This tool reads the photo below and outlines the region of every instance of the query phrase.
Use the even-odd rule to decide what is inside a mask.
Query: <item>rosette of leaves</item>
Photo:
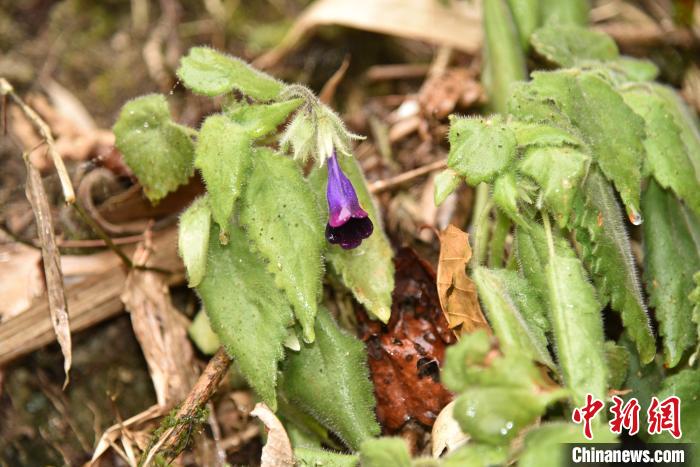
[[[325,242],[326,213],[324,209],[325,179],[306,179],[303,161],[292,160],[284,151],[285,146],[313,148],[322,139],[298,141],[286,131],[283,149],[279,149],[285,122],[306,121],[308,108],[319,109],[335,123],[325,131],[338,132],[332,140],[341,145],[348,139],[341,121],[309,92],[299,93],[299,85],[289,86],[239,60],[204,47],[195,47],[182,59],[177,73],[183,85],[194,93],[211,97],[223,97],[223,111],[207,116],[197,130],[173,122],[165,96],[151,94],[126,103],[115,125],[116,144],[150,200],[155,204],[198,172],[206,186],[206,193],[185,210],[180,219],[179,251],[186,268],[189,284],[198,293],[212,329],[252,388],[271,408],[276,409],[279,381],[284,380],[284,394],[355,449],[365,439],[378,434],[379,429],[374,416],[374,397],[368,374],[364,345],[340,329],[321,303],[325,261],[370,313],[386,322],[390,308],[393,283],[392,251],[380,225],[361,172],[351,157],[341,156],[341,163],[375,226],[375,233],[352,252]],[[199,319],[192,334],[208,337],[205,320]]]
[[[608,361],[601,313],[608,306],[620,315],[627,338],[631,340],[641,365],[654,361],[657,345],[645,296],[649,299],[658,327],[665,367],[683,367],[699,345],[693,275],[700,269],[700,138],[697,119],[673,89],[653,81],[658,73],[653,63],[621,56],[614,42],[608,36],[576,25],[551,22],[531,33],[529,41],[536,59],[547,62],[550,71],[533,71],[530,80],[512,84],[506,112],[486,118],[453,118],[450,124],[448,169],[436,178],[435,199],[441,203],[463,180],[470,185],[489,184],[491,193],[484,212],[478,213],[476,250],[487,251],[478,244],[481,240],[492,246],[488,269],[482,264],[473,265],[482,304],[506,355],[523,354],[547,364],[546,348],[554,348],[555,374],[560,382],[571,390],[574,403],[581,401],[581,384],[604,399],[611,381],[620,381],[620,364]],[[632,253],[628,230],[642,223],[643,277]],[[514,225],[514,261],[502,261],[503,240]],[[486,238],[480,238],[478,223],[489,223],[489,209],[495,212],[495,221]]]

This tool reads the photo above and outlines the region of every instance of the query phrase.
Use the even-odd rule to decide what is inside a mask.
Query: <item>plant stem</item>
[[[486,256],[490,226],[489,215],[492,205],[488,192],[488,185],[481,184],[486,188],[485,193],[486,197],[484,202],[478,203],[482,205],[480,212],[475,209],[475,223],[473,223],[474,241],[475,245],[473,251],[472,267],[478,266],[483,264]],[[477,202],[478,200],[479,191],[477,188]]]
[[[494,268],[499,268],[503,266],[505,249],[505,243],[512,224],[508,216],[504,214],[501,210],[497,209],[495,223],[493,233],[490,244],[489,267]]]

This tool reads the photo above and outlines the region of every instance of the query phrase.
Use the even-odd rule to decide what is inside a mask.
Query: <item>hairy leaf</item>
[[[544,229],[540,224],[531,221],[526,228],[516,228],[514,242],[515,254],[520,267],[520,271],[532,286],[534,291],[543,303],[547,304],[549,299],[548,292],[546,266],[549,256],[548,246]],[[554,238],[556,252],[560,256],[577,257],[571,249],[566,240],[560,237]]]
[[[257,100],[271,100],[278,96],[285,86],[270,76],[253,68],[248,64],[237,58],[226,55],[207,47],[193,47],[181,60],[177,75],[186,87],[196,93],[211,96],[218,96],[236,90]]]
[[[146,195],[152,203],[156,203],[168,193],[175,190],[179,185],[186,183],[193,174],[194,168],[192,164],[194,153],[194,146],[190,137],[191,130],[172,122],[166,98],[159,94],[151,94],[134,99],[123,106],[119,117],[113,128],[115,136],[115,144],[122,154],[126,163],[136,176],[143,187]]]
[[[513,353],[521,354],[550,366],[554,366],[547,349],[547,341],[545,335],[548,324],[544,315],[544,307],[532,290],[532,286],[515,272],[501,269],[476,268],[473,274],[479,292],[479,296],[485,307],[490,322],[498,339],[501,348],[506,355]]]
[[[531,42],[537,53],[544,57],[551,62],[562,67],[571,67],[583,61],[596,60],[602,61],[615,59],[620,55],[615,41],[607,35],[584,27],[568,24],[558,24],[550,23],[532,33]]]
[[[321,307],[316,319],[316,341],[311,344],[302,344],[301,351],[290,353],[283,364],[283,387],[285,395],[295,404],[312,415],[325,426],[334,432],[351,448],[358,449],[364,440],[379,435],[380,429],[374,414],[375,401],[372,386],[368,378],[368,374],[365,349],[361,342],[338,327],[333,320],[328,311]]]
[[[450,149],[448,160],[448,165],[466,179],[469,184],[475,185],[481,182],[492,182],[497,175],[505,169],[516,154],[516,142],[514,134],[508,125],[499,117],[494,117],[490,120],[484,120],[468,118],[452,119],[449,133]]]
[[[700,370],[696,369],[685,369],[674,375],[667,377],[663,381],[660,391],[657,396],[661,402],[668,397],[673,396],[680,398],[681,402],[681,407],[680,411],[682,435],[681,439],[677,440],[667,431],[651,436],[650,441],[656,443],[674,443],[678,442],[691,443],[696,443],[700,436],[700,398],[698,398],[698,387],[700,387]]]
[[[622,388],[628,374],[628,369],[630,365],[630,353],[626,347],[615,343],[614,341],[606,341],[604,350],[608,369],[608,386],[613,389],[618,389]]]
[[[361,466],[366,467],[384,467],[388,466],[405,467],[412,467],[411,459],[406,442],[401,438],[391,438],[386,437],[377,439],[370,439],[363,442],[360,451]]]
[[[218,229],[213,226],[209,247],[209,259],[205,276],[197,288],[214,330],[231,357],[235,359],[243,375],[268,406],[276,408],[275,390],[277,378],[277,362],[283,358],[283,343],[287,336],[287,327],[293,323],[293,313],[284,293],[275,287],[272,276],[267,272],[264,262],[250,251],[244,233],[236,227],[231,227],[229,244],[224,246],[218,242]]]
[[[556,386],[552,387],[551,382],[545,380],[539,366],[527,356],[520,354],[501,355],[499,351],[495,348],[496,344],[484,330],[479,330],[463,336],[457,344],[448,347],[442,377],[445,384],[450,390],[457,393],[462,392],[471,387],[490,387],[517,388],[536,393],[547,391],[558,390]]]
[[[199,169],[206,184],[208,193],[208,201],[214,221],[219,225],[222,243],[226,243],[228,230],[234,207],[243,189],[252,161],[252,154],[251,139],[243,127],[221,114],[209,116],[203,124],[200,130],[195,153],[195,167]]]
[[[587,177],[581,198],[577,201],[576,215],[572,221],[576,234],[576,240],[582,245],[584,258],[600,293],[601,302],[606,303],[609,299],[613,309],[621,314],[623,324],[636,344],[643,362],[649,362],[655,356],[655,340],[651,329],[627,235],[621,218],[622,214],[619,208],[613,191],[609,184],[597,170],[591,170]]]
[[[441,459],[441,467],[486,467],[506,464],[508,453],[507,447],[503,446],[483,444],[478,444],[470,441],[469,443],[459,448],[445,457]]]
[[[447,197],[456,190],[463,178],[461,177],[454,171],[450,169],[446,169],[435,176],[434,183],[434,200],[436,207],[443,203]]]
[[[643,211],[646,218],[644,225],[645,277],[651,305],[655,308],[660,334],[663,338],[665,361],[667,367],[675,367],[683,356],[684,352],[697,343],[697,329],[692,325],[693,305],[688,296],[694,288],[693,274],[700,270],[700,220],[690,212],[669,192],[661,188],[652,180],[643,195]]]
[[[323,224],[313,192],[303,177],[296,163],[290,159],[278,156],[268,149],[260,149],[255,152],[254,166],[243,195],[240,220],[255,247],[269,263],[269,269],[274,273],[277,285],[285,291],[303,331],[304,338],[308,343],[314,340],[314,320],[321,294],[322,254],[325,244]]]
[[[546,393],[536,393],[527,389],[502,387],[473,387],[465,390],[456,400],[454,408],[454,417],[459,423],[463,431],[471,436],[473,440],[490,444],[506,444],[510,441],[526,426],[532,423],[541,415],[549,404],[565,396],[565,393],[557,391]]]
[[[549,242],[549,260],[547,266],[547,276],[550,316],[558,360],[565,385],[572,391],[574,405],[583,405],[587,393],[593,394],[595,398],[604,399],[607,393],[607,370],[603,350],[604,340],[600,305],[596,300],[594,288],[589,284],[579,259],[569,255],[563,256],[554,251],[553,243]]]
[[[359,464],[359,459],[357,455],[342,454],[321,449],[308,448],[304,447],[294,448],[297,465],[304,467],[353,467]]]
[[[567,224],[571,211],[574,198],[579,188],[579,184],[590,158],[577,150],[565,147],[547,147],[529,149],[524,158],[518,165],[521,172],[535,180],[542,189],[542,195],[545,203],[555,218],[559,226],[563,227]]]
[[[206,197],[201,197],[194,201],[183,213],[180,218],[179,228],[178,247],[179,254],[182,259],[186,269],[188,277],[188,285],[192,288],[197,286],[201,281],[204,276],[206,270],[207,256],[209,242],[211,219],[211,214]]]
[[[328,247],[326,258],[345,286],[351,290],[355,298],[372,314],[385,323],[389,320],[392,302],[391,294],[394,288],[394,267],[391,246],[382,228],[381,219],[373,201],[360,167],[354,157],[340,157],[337,161],[354,186],[362,207],[367,211],[374,226],[374,231],[370,237],[362,242],[360,246],[351,250],[345,250],[335,244]],[[320,208],[327,218],[328,208],[326,198],[327,177],[325,169],[316,169],[310,176],[310,182],[314,189]]]
[[[517,463],[521,467],[559,467],[568,463],[570,459],[566,459],[565,451],[563,444],[570,443],[582,444],[591,442],[584,437],[582,427],[572,423],[557,422],[544,424],[530,431],[525,437],[524,448]],[[601,426],[593,431],[594,441],[598,443],[614,443],[616,437],[605,427]]]
[[[271,104],[251,104],[249,105],[238,102],[235,107],[231,108],[226,113],[229,118],[241,126],[251,139],[255,139],[259,138],[275,130],[286,121],[290,114],[296,110],[302,103],[303,99],[293,99],[288,101],[269,103]]]
[[[624,92],[623,96],[632,109],[645,119],[646,125],[646,138],[644,142],[647,154],[646,161],[647,168],[662,187],[671,189],[692,208],[695,212],[700,214],[700,170],[696,171],[689,150],[681,137],[680,130],[673,116],[673,103],[664,98],[660,93],[664,88],[658,85],[651,88],[647,87],[642,88],[638,87],[632,88]]]
[[[612,180],[629,212],[638,214],[641,179],[641,167],[644,156],[644,121],[627,106],[618,92],[596,72],[582,72],[578,70],[562,70],[553,72],[535,72],[530,83],[517,86],[510,102],[510,111],[516,117],[526,121],[542,123],[556,126],[579,137],[586,145],[581,151],[591,156],[596,161],[607,178]]]
[[[574,147],[583,146],[583,142],[576,136],[561,128],[541,123],[531,123],[518,121],[514,121],[509,123],[514,132],[518,146],[526,148],[530,146],[542,147],[561,146],[570,146]]]
[[[519,196],[518,187],[518,182],[513,171],[502,174],[498,177],[494,184],[493,199],[496,205],[511,219],[519,225],[525,225],[526,222],[520,213],[518,207],[518,200]]]

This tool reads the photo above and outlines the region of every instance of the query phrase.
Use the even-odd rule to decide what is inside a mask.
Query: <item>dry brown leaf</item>
[[[268,68],[276,63],[317,27],[327,25],[337,25],[397,36],[415,40],[422,40],[433,44],[449,46],[470,53],[476,53],[480,48],[482,34],[480,15],[475,2],[450,2],[446,4],[433,0],[320,0],[311,4],[299,18],[279,45],[253,62],[257,67]]]
[[[283,425],[265,403],[258,403],[250,414],[260,419],[268,430],[267,441],[262,451],[261,462],[261,467],[294,466],[294,457],[290,441]]]
[[[33,300],[44,293],[44,284],[40,264],[41,252],[37,249],[18,243],[9,243],[0,246],[0,296],[2,300],[0,304],[0,321],[5,321],[29,308]]]
[[[432,429],[431,436],[432,447],[431,450],[433,457],[438,458],[444,453],[453,451],[464,444],[469,440],[469,436],[463,432],[459,424],[453,416],[455,401],[452,401],[444,407],[436,419]]]
[[[165,406],[171,406],[184,400],[196,379],[193,350],[188,338],[185,324],[172,304],[167,283],[164,275],[153,271],[134,269],[128,275],[121,298],[130,314],[133,328],[147,362],[156,393],[158,404]],[[140,244],[133,257],[134,265],[146,265],[151,252],[148,247],[150,240],[147,234],[146,245]]]
[[[157,418],[167,413],[168,408],[158,405],[153,405],[144,411],[128,419],[109,427],[101,436],[93,453],[91,460],[87,465],[94,465],[97,460],[112,446],[121,438],[123,447],[127,443],[130,436],[130,431],[137,427]]]
[[[31,163],[25,154],[24,159],[27,171],[26,194],[35,216],[39,238],[42,249],[42,256],[48,294],[49,308],[53,327],[64,358],[65,388],[69,381],[69,374],[72,358],[72,348],[68,310],[66,301],[59,253],[53,228],[51,213],[48,201],[39,172]]]
[[[480,328],[490,329],[480,307],[475,285],[466,273],[466,267],[472,255],[467,233],[450,224],[446,229],[440,232],[440,252],[437,270],[437,285],[440,304],[452,330],[460,326],[459,334],[469,333]]]

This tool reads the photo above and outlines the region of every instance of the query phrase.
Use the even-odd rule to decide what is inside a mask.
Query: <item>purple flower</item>
[[[329,209],[329,217],[325,234],[328,241],[334,244],[338,244],[344,249],[352,249],[358,247],[364,239],[368,238],[373,233],[373,225],[367,213],[360,205],[354,188],[351,182],[342,171],[338,163],[334,150],[328,161],[328,173],[327,198]]]

